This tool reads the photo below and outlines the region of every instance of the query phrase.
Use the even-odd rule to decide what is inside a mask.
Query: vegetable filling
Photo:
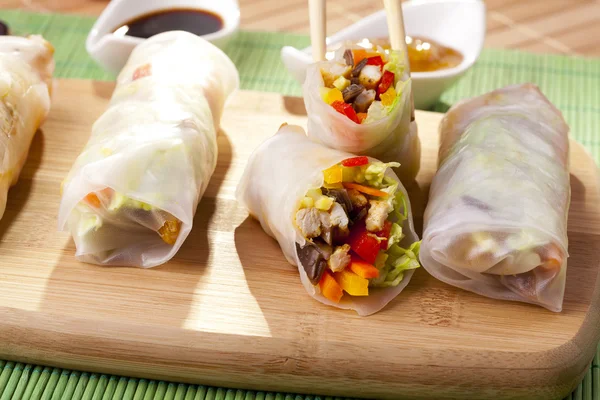
[[[301,200],[294,218],[296,226],[306,240],[305,246],[296,245],[298,258],[311,283],[319,288],[324,297],[337,303],[346,295],[355,296],[368,296],[370,288],[398,286],[404,277],[404,271],[420,267],[418,256],[420,242],[413,242],[407,249],[398,245],[403,238],[402,225],[407,218],[406,197],[395,180],[384,175],[389,167],[398,167],[398,163],[371,162],[367,157],[360,156],[347,159],[323,171],[324,183],[322,187],[309,189]]]
[[[487,270],[483,272],[486,276],[494,277],[507,287],[516,292],[533,299],[537,298],[538,282],[550,281],[559,275],[566,256],[557,244],[553,242],[548,242],[533,231],[524,229],[511,233],[478,231],[468,234],[457,236],[452,245],[453,251],[452,255],[453,259],[470,260],[470,264],[491,265]]]
[[[398,102],[405,83],[400,79],[405,71],[399,53],[393,52],[389,54],[380,47],[373,47],[369,49],[362,48],[346,49],[341,59],[323,64],[320,70],[324,85],[321,89],[321,96],[324,102],[357,124],[362,124],[381,119],[388,115]]]
[[[178,237],[181,227],[181,221],[169,213],[158,210],[146,203],[129,198],[109,188],[106,188],[100,191],[90,193],[83,199],[82,203],[92,209],[96,218],[86,219],[88,227],[83,227],[86,231],[92,229],[98,230],[102,225],[102,218],[95,212],[107,212],[111,214],[122,214],[123,217],[132,221],[140,225],[156,231],[165,244],[174,245]]]

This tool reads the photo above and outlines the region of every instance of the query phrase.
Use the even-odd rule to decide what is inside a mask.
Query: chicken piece
[[[296,223],[305,238],[311,238],[318,237],[321,233],[321,224],[320,211],[313,207],[308,208],[303,208],[299,210],[296,214]]]
[[[359,79],[360,84],[364,86],[367,89],[375,89],[380,81],[383,75],[379,66],[377,65],[365,65],[360,72]]]
[[[351,247],[347,244],[343,244],[345,245],[338,246],[329,258],[328,263],[329,268],[334,272],[338,272],[343,270],[349,265],[351,261],[351,257],[349,253]]]
[[[321,234],[320,236],[324,239],[327,244],[332,245],[332,234],[333,226],[331,221],[331,217],[329,212],[319,210],[319,218],[321,225]]]
[[[352,68],[350,66],[338,63],[327,63],[321,67],[320,71],[323,78],[325,87],[332,88],[334,87],[333,82],[342,75],[345,79],[349,79]]]
[[[373,89],[364,91],[358,95],[354,101],[353,106],[354,110],[358,113],[366,113],[371,105],[375,100],[376,93]]]
[[[362,208],[366,206],[368,202],[367,198],[361,193],[355,189],[348,189],[347,192],[350,198],[350,200],[354,208],[358,208],[358,209]]]
[[[389,214],[393,209],[393,208],[389,202],[384,200],[369,200],[370,208],[369,208],[366,220],[366,227],[369,232],[378,232],[382,230],[385,222]]]
[[[338,203],[334,202],[332,207],[330,211],[330,221],[333,226],[338,226],[342,230],[347,230],[348,228],[349,220],[347,215],[343,207]]]

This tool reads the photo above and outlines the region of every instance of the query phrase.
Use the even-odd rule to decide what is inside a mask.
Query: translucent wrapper
[[[357,124],[344,115],[336,111],[332,106],[325,103],[321,97],[320,88],[324,87],[324,81],[321,72],[322,65],[337,61],[326,61],[313,64],[308,67],[305,81],[303,86],[304,100],[307,111],[308,121],[307,131],[310,138],[329,147],[359,155],[365,155],[376,158],[384,162],[400,162],[400,167],[394,169],[402,180],[413,180],[416,176],[420,167],[421,148],[414,113],[411,91],[411,79],[406,71],[402,76],[402,92],[389,114],[373,121]],[[339,60],[345,49],[350,47],[346,46],[336,52],[336,60]]]
[[[238,74],[232,62],[222,51],[203,39],[185,32],[169,32],[155,36],[136,47],[117,79],[117,85],[108,109],[94,124],[90,139],[63,183],[63,194],[59,215],[59,228],[71,231],[77,248],[76,256],[82,261],[106,265],[156,266],[169,260],[178,250],[191,230],[196,207],[204,192],[216,165],[217,153],[217,130],[226,98],[238,86]]]
[[[449,284],[489,297],[537,304],[556,312],[561,311],[564,293],[568,252],[567,219],[570,200],[568,127],[561,114],[533,84],[506,87],[455,105],[444,118],[441,125],[440,165],[431,187],[429,203],[424,216],[424,231],[420,257],[423,266],[435,277]]]
[[[414,270],[407,270],[399,285],[387,288],[369,288],[369,295],[364,297],[344,296],[339,304],[330,301],[321,294],[319,287],[311,283],[297,256],[295,243],[305,246],[306,240],[293,221],[301,200],[309,189],[323,186],[323,170],[324,170],[354,155],[325,147],[308,139],[301,127],[284,124],[277,133],[258,147],[251,156],[237,190],[237,198],[239,203],[248,209],[249,213],[258,220],[266,233],[277,240],[288,262],[298,267],[301,281],[309,295],[322,303],[344,309],[353,309],[360,315],[368,315],[379,311],[402,291],[409,282]],[[419,239],[414,231],[411,208],[405,189],[400,182],[399,190],[403,192],[407,201],[408,218],[401,223],[405,236],[399,244],[408,248],[411,244]],[[388,168],[386,175],[398,181],[397,176]]]
[[[4,214],[9,187],[16,184],[23,166],[26,160],[32,140],[37,130],[45,119],[50,109],[50,100],[54,63],[53,56],[54,50],[52,46],[40,36],[23,37],[5,36],[0,36],[0,105],[0,217]]]

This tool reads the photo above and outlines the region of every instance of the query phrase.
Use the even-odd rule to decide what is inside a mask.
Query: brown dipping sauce
[[[463,56],[460,52],[427,38],[421,37],[413,37],[407,36],[406,39],[410,68],[411,72],[428,72],[452,68],[458,66],[463,60]],[[362,46],[369,43],[380,46],[384,49],[390,49],[390,44],[388,39],[364,39],[357,43]]]
[[[144,14],[122,24],[113,31],[113,33],[132,36],[142,38],[148,38],[157,34],[169,31],[180,30],[186,31],[198,35],[204,35],[216,32],[220,30],[224,27],[224,22],[220,16],[207,10],[195,9],[182,9],[169,9],[159,10],[148,14]]]

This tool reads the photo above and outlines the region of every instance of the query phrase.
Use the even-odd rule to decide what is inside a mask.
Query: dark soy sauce
[[[122,24],[112,32],[141,38],[147,38],[163,32],[178,30],[183,30],[198,35],[204,35],[216,32],[222,29],[224,25],[222,18],[216,14],[205,10],[195,9],[165,9],[142,15],[135,18]]]
[[[9,29],[7,25],[2,21],[0,21],[0,35],[8,35],[9,33]]]

